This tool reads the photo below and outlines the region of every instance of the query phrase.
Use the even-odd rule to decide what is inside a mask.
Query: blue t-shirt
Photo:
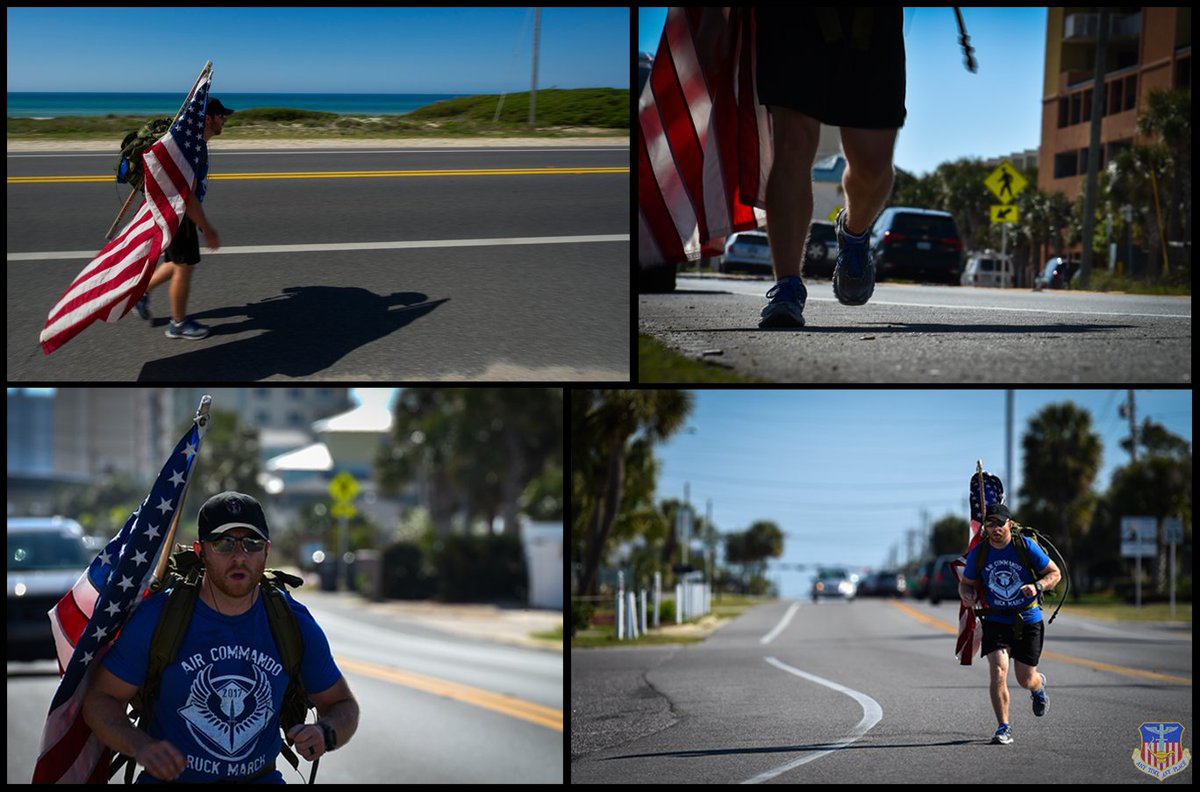
[[[157,739],[166,739],[185,755],[187,767],[177,780],[192,783],[251,776],[269,766],[280,753],[282,738],[278,716],[289,679],[273,638],[261,594],[249,610],[237,616],[224,616],[197,598],[194,614],[175,661],[165,668],[149,734]],[[150,642],[168,594],[164,592],[147,598],[138,608],[103,661],[105,668],[128,684],[141,686],[147,673]],[[300,673],[306,692],[324,692],[341,678],[324,633],[304,606],[288,597],[300,628],[304,649]],[[279,770],[258,779],[258,783],[284,783]],[[137,783],[159,782],[143,770]]]
[[[998,550],[985,539],[967,555],[963,572],[964,579],[983,581],[987,607],[1001,608],[1023,608],[1037,598],[1021,595],[1020,588],[1025,585],[1035,583],[1037,578],[1032,577],[1027,569],[1021,562],[1013,545],[1018,540],[1015,536],[1005,548]],[[1050,562],[1048,555],[1036,542],[1024,540],[1030,562],[1035,571],[1042,572]],[[1041,608],[1036,606],[1020,613],[1023,623],[1033,623],[1042,620]],[[981,548],[987,545],[986,563],[979,578],[975,577],[976,557]],[[1013,615],[997,615],[988,617],[993,621],[1008,624],[1013,623]]]

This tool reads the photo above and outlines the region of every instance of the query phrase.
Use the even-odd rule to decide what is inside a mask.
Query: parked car
[[[719,267],[720,272],[748,270],[773,273],[773,262],[767,234],[764,230],[751,230],[730,234],[727,238],[723,255]]]
[[[1014,269],[1011,255],[1006,254],[1002,255],[994,251],[989,250],[970,254],[961,277],[961,286],[976,286],[1010,288],[1015,285]]]
[[[959,600],[958,589],[958,581],[951,568],[951,563],[959,558],[959,554],[939,555],[934,564],[929,587],[929,597],[931,605],[937,605],[942,600]]]
[[[831,278],[835,266],[838,249],[835,229],[831,222],[819,220],[814,220],[811,224],[805,251],[804,276],[812,277]]]
[[[1045,264],[1040,274],[1035,277],[1034,289],[1039,291],[1045,288],[1060,289],[1066,289],[1079,270],[1079,263],[1062,257],[1052,257]]]
[[[8,660],[31,660],[56,657],[55,645],[47,612],[51,610],[73,585],[94,558],[80,524],[74,520],[61,517],[7,518],[7,544]]]
[[[921,280],[931,280],[955,285],[959,284],[963,266],[963,244],[953,217],[949,212],[909,207],[888,207],[877,219],[871,231],[870,245],[875,261],[877,278],[899,276]]]
[[[859,583],[858,593],[863,596],[892,597],[904,597],[907,593],[907,581],[903,574],[893,570],[881,570],[873,573]]]

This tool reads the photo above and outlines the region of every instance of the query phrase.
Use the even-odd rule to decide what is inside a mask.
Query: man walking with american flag
[[[209,131],[207,111],[213,64],[208,62],[167,132],[143,153],[145,200],[130,223],[82,270],[50,312],[39,340],[45,354],[52,353],[96,320],[117,321],[142,299],[153,275],[156,262],[178,233],[186,214],[191,214],[204,198],[208,165],[207,139],[224,125],[225,107],[215,111],[220,117]],[[205,229],[211,245],[218,242],[201,210],[191,219]],[[184,324],[186,316],[180,315],[176,321]]]
[[[151,278],[145,294],[134,308],[142,319],[150,319],[149,292],[166,281],[171,280],[170,292],[171,320],[165,333],[168,338],[201,339],[209,335],[209,327],[187,318],[186,308],[193,268],[200,260],[198,232],[204,233],[209,248],[216,251],[220,246],[220,237],[204,213],[201,203],[205,193],[204,187],[197,189],[193,184],[194,192],[187,197],[186,213],[174,238],[164,254],[164,260]],[[206,185],[208,165],[207,141],[222,133],[226,119],[235,111],[225,107],[216,97],[210,97],[205,115],[205,124],[201,146],[200,171],[197,178],[201,185]]]

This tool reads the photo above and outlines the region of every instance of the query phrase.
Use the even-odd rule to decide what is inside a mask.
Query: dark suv
[[[922,280],[931,280],[958,285],[963,267],[963,245],[953,217],[949,212],[908,207],[891,207],[884,210],[872,228],[870,243],[876,266],[877,277],[881,279],[892,275]]]

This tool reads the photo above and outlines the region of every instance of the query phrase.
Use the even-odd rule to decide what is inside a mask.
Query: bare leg
[[[998,723],[1008,723],[1009,694],[1007,688],[1008,656],[1006,650],[998,649],[987,655],[990,671],[990,687],[991,697]]]
[[[151,290],[171,279],[176,266],[173,262],[163,261],[159,265],[153,274],[149,282],[147,293]]]
[[[846,204],[846,226],[849,233],[858,236],[869,230],[875,219],[883,209],[890,194],[893,182],[893,153],[898,130],[880,130],[841,128],[843,147],[847,162],[842,181]]]
[[[177,323],[184,321],[186,317],[186,307],[189,293],[190,281],[194,267],[185,265],[175,265],[169,293],[170,298],[172,318]]]
[[[786,108],[772,106],[774,158],[766,193],[769,241],[773,259],[776,281],[791,276],[800,277],[805,243],[813,213],[812,166],[819,141],[820,125],[816,119]]]

